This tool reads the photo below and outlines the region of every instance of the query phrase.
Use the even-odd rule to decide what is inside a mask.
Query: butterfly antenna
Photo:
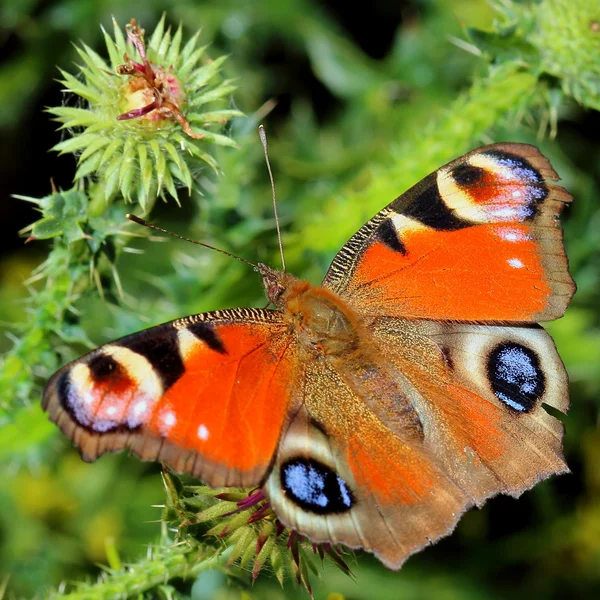
[[[273,208],[277,231],[278,240],[282,264],[282,269],[285,273],[286,269],[281,232],[277,209],[275,188],[273,175],[268,154],[268,145],[266,133],[264,126],[261,124],[258,129],[261,142],[263,146],[265,158],[268,170],[272,190]]]
[[[168,235],[218,252],[252,266],[255,270],[260,271],[259,266],[245,259],[233,254],[205,243],[194,240],[174,233],[150,223],[132,214],[129,213],[125,216],[130,220],[136,223]]]

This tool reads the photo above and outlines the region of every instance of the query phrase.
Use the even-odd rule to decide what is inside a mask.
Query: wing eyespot
[[[354,495],[347,483],[334,471],[319,461],[302,457],[298,457],[286,461],[281,467],[281,483],[283,494],[301,508],[312,513],[323,515],[342,513],[351,509],[356,503]]]
[[[531,349],[521,344],[514,342],[504,342],[494,347],[488,355],[487,366],[488,377],[495,396],[510,410],[517,413],[529,413],[536,407],[538,401],[544,394],[546,386],[546,379],[537,354]]]

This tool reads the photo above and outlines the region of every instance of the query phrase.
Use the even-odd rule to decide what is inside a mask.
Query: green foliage
[[[66,46],[50,59],[61,65],[62,85],[70,90],[64,106],[49,109],[67,134],[55,149],[78,157],[74,188],[29,200],[41,215],[24,233],[30,249],[50,249],[22,286],[19,280],[33,258],[24,252],[0,271],[0,308],[11,340],[0,363],[0,464],[7,470],[0,493],[0,597],[155,598],[306,598],[288,579],[307,585],[311,564],[322,578],[310,577],[315,598],[335,592],[354,598],[474,598],[586,596],[599,585],[600,436],[597,428],[600,391],[600,248],[599,167],[593,159],[597,144],[570,125],[599,107],[600,37],[594,3],[587,0],[501,1],[494,15],[478,0],[420,2],[424,9],[399,29],[385,58],[368,58],[333,19],[310,0],[247,3],[153,0],[144,8],[143,24],[159,23],[147,42],[150,63],[174,69],[187,92],[182,111],[194,133],[207,133],[203,139],[191,138],[176,119],[166,118],[160,125],[138,118],[116,121],[117,116],[140,107],[126,98],[132,77],[114,74],[126,54],[138,63],[142,58],[116,26],[111,36],[97,28],[113,12],[125,23],[132,8],[110,1],[102,14],[99,2],[58,0],[54,11],[37,15],[37,39],[27,27],[32,4],[8,2],[0,8],[4,24],[23,35],[24,51],[0,67],[0,122],[14,125],[22,118],[26,99],[54,75],[46,65],[53,36],[84,40],[75,52],[79,75],[72,75]],[[297,540],[298,563],[288,549],[289,532],[279,535],[271,513],[251,524],[248,520],[261,506],[227,517],[245,492],[190,487],[169,476],[162,525],[143,523],[160,516],[149,508],[163,497],[157,470],[125,457],[106,457],[91,466],[81,463],[38,407],[42,385],[61,364],[94,345],[184,314],[231,306],[264,305],[258,278],[238,263],[171,240],[161,245],[124,219],[129,200],[174,230],[257,261],[278,265],[268,180],[255,130],[259,119],[268,127],[288,264],[293,272],[317,282],[340,245],[376,211],[433,169],[479,144],[503,140],[539,143],[576,199],[565,218],[565,240],[578,292],[565,318],[549,326],[570,373],[573,408],[567,420],[566,453],[575,475],[541,484],[517,502],[498,500],[465,516],[454,536],[410,561],[398,575],[361,556],[352,569],[358,586],[340,569],[320,566],[309,544]],[[284,39],[286,48],[308,63],[316,81],[331,97],[336,110],[317,114],[305,87],[260,59]],[[290,112],[269,114],[271,95],[294,85]],[[175,197],[181,205],[157,206],[160,194]],[[217,133],[220,125],[231,120],[228,138]],[[200,41],[218,40],[219,46],[209,50]],[[242,118],[236,106],[255,117]]]

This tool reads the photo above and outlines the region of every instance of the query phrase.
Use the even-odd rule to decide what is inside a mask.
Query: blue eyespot
[[[354,496],[345,481],[336,473],[318,461],[305,458],[295,458],[284,463],[281,468],[281,481],[283,490],[289,498],[305,510],[320,514],[328,514],[344,512],[350,509],[355,503]]]
[[[506,342],[493,349],[488,358],[488,373],[493,391],[497,398],[505,405],[516,412],[527,413],[534,408],[538,399],[543,395],[545,388],[545,376],[540,366],[537,354],[530,349],[520,344],[513,342]]]

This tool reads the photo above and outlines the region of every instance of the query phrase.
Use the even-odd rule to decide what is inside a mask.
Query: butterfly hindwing
[[[297,414],[282,438],[273,469],[264,488],[278,517],[283,523],[307,536],[313,541],[338,543],[372,552],[390,568],[398,569],[410,555],[432,541],[451,532],[463,512],[470,505],[468,496],[442,470],[422,446],[396,436],[371,413],[364,411],[363,401],[341,379],[336,373],[323,364],[316,364],[306,374],[311,378],[317,376],[320,381],[335,382],[335,387],[325,386],[317,396],[311,396]],[[325,398],[332,393],[340,403],[334,417],[335,407],[318,406],[312,401]]]
[[[252,309],[236,309],[196,315],[155,327],[100,347],[58,371],[46,386],[43,404],[50,416],[73,441],[87,460],[93,460],[105,452],[128,448],[143,459],[163,461],[178,471],[185,471],[212,485],[255,485],[263,478],[271,460],[290,408],[289,392],[295,357],[294,346],[278,311]]]
[[[562,453],[563,424],[546,410],[545,405],[565,413],[569,405],[566,372],[550,336],[540,326],[512,327],[379,318],[373,325],[372,331],[387,360],[399,369],[414,392],[410,395],[426,431],[424,443],[445,467],[447,474],[459,483],[477,505],[499,492],[516,496],[551,475],[568,471]]]
[[[548,160],[534,147],[526,144],[502,143],[480,148],[450,163],[424,179],[385,208],[355,234],[333,261],[323,284],[362,312],[388,316],[445,320],[533,322],[553,319],[562,315],[574,290],[562,244],[558,215],[571,196],[562,188],[550,182],[559,179]]]

